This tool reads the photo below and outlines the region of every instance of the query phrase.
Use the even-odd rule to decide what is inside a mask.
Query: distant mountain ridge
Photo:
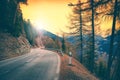
[[[110,40],[110,36],[104,37],[97,35],[95,37],[95,44],[99,47],[97,49],[100,53],[104,53],[104,52],[108,54],[109,52],[109,46]],[[53,40],[57,39],[61,41],[62,41],[62,37],[60,37],[55,34],[53,34],[53,33],[46,30],[40,30],[41,33],[42,31],[43,36],[47,36],[53,39]],[[66,41],[74,45],[76,44],[77,40],[79,40],[79,36],[69,36],[65,37]],[[114,46],[118,44],[117,43],[119,40],[116,36]],[[85,34],[83,40],[87,40],[86,41],[88,40],[88,36],[86,35]]]
[[[104,53],[104,52],[108,54],[109,52],[110,40],[110,36],[105,37],[105,38],[101,36],[97,35],[95,37],[95,43],[98,47],[98,49],[97,49],[100,53]],[[66,40],[74,45],[76,43],[79,38],[79,36],[69,36],[69,38],[68,36]],[[120,41],[120,36],[117,35],[120,34],[120,30],[118,33],[118,34],[115,35],[114,44],[113,43],[114,47],[114,51],[113,49],[114,53],[115,53],[117,46],[117,45]],[[88,38],[87,34],[86,36],[85,34],[83,40],[87,40]],[[77,37],[78,39],[76,39]]]
[[[54,41],[56,38],[61,41],[62,39],[62,37],[60,37],[55,34],[53,34],[53,33],[46,30],[40,30],[40,33],[41,31],[43,35],[46,36],[47,36],[53,39]]]
[[[95,38],[95,43],[98,47],[97,51],[98,50],[100,52],[104,52],[108,53],[109,49],[109,45],[110,37],[109,36],[105,38],[104,38],[98,35],[96,35]],[[66,40],[74,45],[76,44],[77,41],[78,43],[78,39],[80,42],[79,36],[70,36],[66,38]],[[87,34],[86,36],[85,34],[83,40],[85,41],[89,41]]]

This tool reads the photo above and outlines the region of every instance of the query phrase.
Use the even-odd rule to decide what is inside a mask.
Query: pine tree
[[[62,40],[62,50],[65,54],[66,50],[65,38],[64,34],[63,33]]]

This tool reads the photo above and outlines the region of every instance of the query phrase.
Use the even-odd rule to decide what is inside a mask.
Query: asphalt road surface
[[[51,51],[44,50],[38,49],[32,49],[31,52],[26,54],[22,56],[16,57],[11,59],[3,60],[5,61],[0,61],[0,80],[58,80],[59,76],[60,66],[60,60],[59,56],[55,53]]]

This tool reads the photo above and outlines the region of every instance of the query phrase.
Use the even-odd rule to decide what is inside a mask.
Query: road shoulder
[[[82,65],[75,59],[73,57],[72,61],[72,65],[68,65],[68,61],[69,57],[66,55],[63,56],[59,55],[61,60],[60,74],[59,80],[99,80],[97,78],[90,74],[90,72]]]

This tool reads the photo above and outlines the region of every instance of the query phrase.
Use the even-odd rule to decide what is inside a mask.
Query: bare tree
[[[117,0],[115,0],[114,9],[114,14],[112,28],[111,38],[110,42],[109,55],[107,69],[107,78],[105,79],[110,80],[111,67],[112,63],[110,62],[112,62],[112,58],[113,48],[114,38],[115,28],[116,22],[116,18],[117,14],[116,16],[117,12],[117,4],[118,6]]]

